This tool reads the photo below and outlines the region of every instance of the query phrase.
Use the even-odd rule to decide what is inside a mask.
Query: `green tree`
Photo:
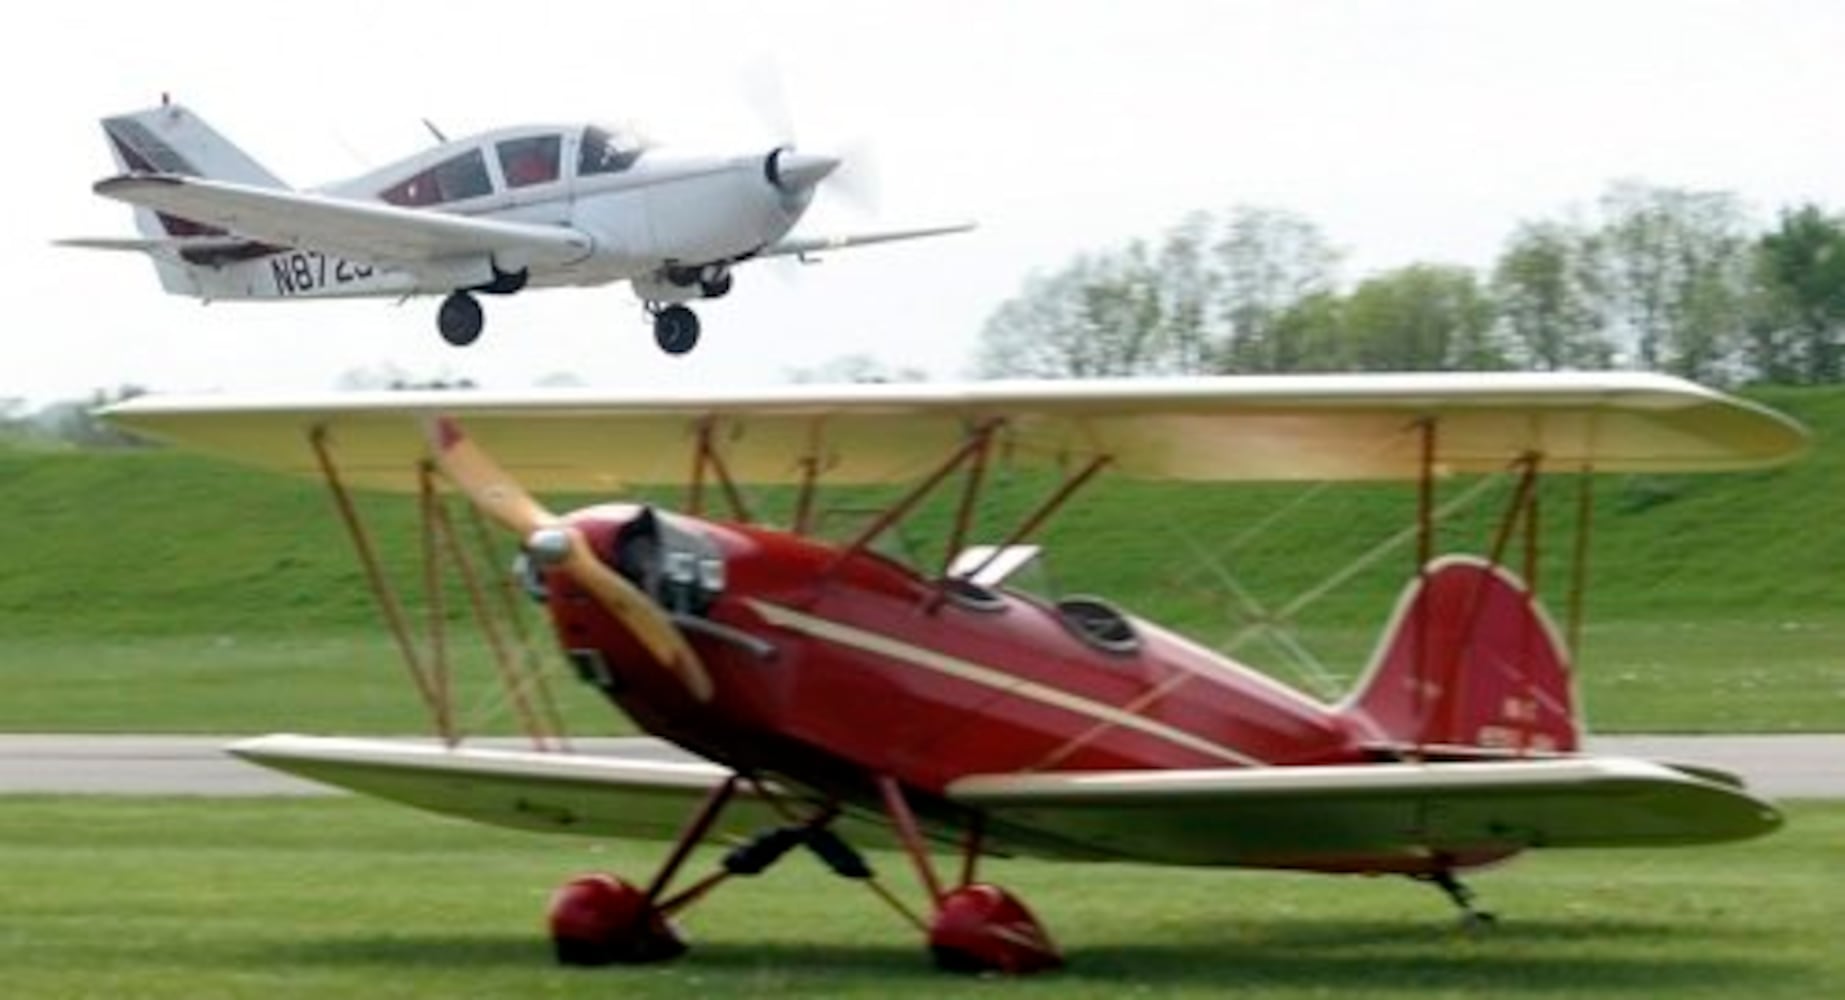
[[[1749,328],[1747,353],[1751,367],[1764,380],[1786,383],[1836,382],[1845,379],[1845,225],[1813,204],[1807,204],[1781,213],[1778,226],[1758,239],[1755,252],[1756,298]]]
[[[1522,222],[1509,238],[1494,267],[1490,287],[1499,320],[1521,367],[1547,370],[1604,368],[1608,365],[1614,351],[1602,333],[1602,318],[1597,306],[1600,295],[1594,240],[1579,226],[1565,221]]]
[[[1596,234],[1601,277],[1598,286],[1606,317],[1625,334],[1632,348],[1631,360],[1640,368],[1669,371],[1700,380],[1722,380],[1735,366],[1748,316],[1750,266],[1745,216],[1735,196],[1727,192],[1697,192],[1626,181],[1613,184],[1601,199],[1602,225]]]
[[[1509,366],[1493,335],[1493,306],[1470,269],[1455,266],[1416,264],[1367,279],[1353,292],[1344,308],[1342,327],[1354,369],[1378,371],[1486,370]]]
[[[1214,249],[1220,273],[1217,311],[1222,323],[1219,369],[1234,372],[1277,372],[1330,367],[1330,359],[1312,359],[1301,344],[1288,343],[1282,317],[1305,299],[1335,290],[1340,254],[1313,223],[1296,214],[1269,208],[1241,206],[1231,209],[1219,241]]]
[[[1019,376],[1055,378],[1099,377],[1165,373],[1173,368],[1163,338],[1161,291],[1156,268],[1150,263],[1145,243],[1137,242],[1121,252],[1081,256],[1054,274],[1030,278],[1020,295],[1002,304],[984,326],[976,369],[984,377]]]

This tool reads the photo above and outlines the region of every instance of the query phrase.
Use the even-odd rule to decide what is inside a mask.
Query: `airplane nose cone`
[[[799,152],[783,147],[770,155],[767,172],[768,178],[775,187],[786,194],[797,194],[809,190],[840,166],[841,160],[831,156]]]

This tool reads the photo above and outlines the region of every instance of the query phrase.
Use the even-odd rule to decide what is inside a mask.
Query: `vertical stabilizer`
[[[1553,626],[1534,597],[1513,573],[1471,556],[1449,556],[1434,561],[1408,586],[1379,642],[1369,671],[1343,710],[1382,742],[1459,746],[1511,751],[1564,752],[1577,750],[1580,736],[1567,656]]]
[[[103,119],[101,123],[118,169],[128,173],[163,173],[223,180],[263,187],[286,188],[286,184],[183,105],[164,103],[157,107]],[[137,208],[133,210],[137,229],[145,238],[156,239],[224,235],[220,229],[145,208]],[[199,293],[188,261],[170,254],[152,253],[151,258],[166,292],[194,295]]]

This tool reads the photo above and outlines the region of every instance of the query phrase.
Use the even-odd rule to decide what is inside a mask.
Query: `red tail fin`
[[[1578,728],[1567,657],[1554,629],[1533,596],[1513,574],[1471,556],[1447,556],[1430,563],[1425,573],[1408,587],[1380,641],[1369,673],[1346,704],[1346,712],[1383,741],[1537,751],[1574,751],[1578,745]]]

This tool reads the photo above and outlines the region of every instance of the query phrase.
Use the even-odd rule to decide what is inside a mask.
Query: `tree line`
[[[1159,374],[1630,368],[1668,372],[1715,385],[1753,381],[1805,384],[1845,381],[1845,219],[1812,204],[1783,209],[1769,228],[1756,225],[1736,195],[1623,181],[1611,185],[1591,208],[1517,225],[1487,272],[1449,264],[1417,263],[1363,278],[1349,288],[1340,277],[1342,254],[1311,221],[1284,210],[1243,206],[1220,213],[1195,212],[1157,240],[1079,256],[1055,271],[1034,275],[990,316],[982,331],[976,365],[981,376],[1078,377]]]

